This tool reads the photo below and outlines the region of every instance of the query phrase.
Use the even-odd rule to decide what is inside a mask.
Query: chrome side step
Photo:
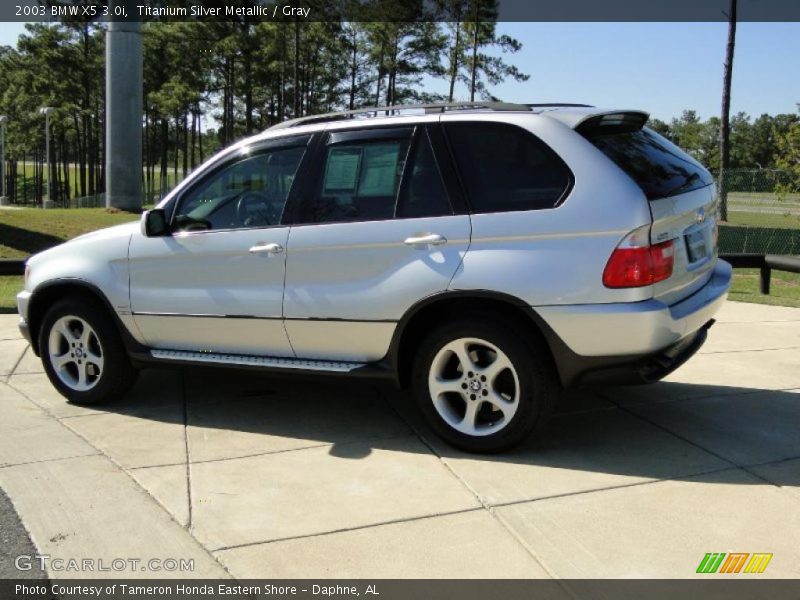
[[[345,362],[284,358],[190,351],[153,349],[149,352],[153,358],[158,360],[195,363],[206,363],[224,365],[236,365],[256,367],[307,370],[316,371],[346,373],[364,367],[367,363]]]

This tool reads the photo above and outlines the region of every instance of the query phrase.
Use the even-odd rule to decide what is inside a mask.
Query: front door
[[[281,224],[284,207],[309,142],[306,137],[244,149],[192,185],[177,201],[171,224],[172,234],[165,237],[134,236],[130,250],[131,308],[136,325],[148,345],[153,348],[277,356],[293,356],[282,322],[282,303],[287,244],[289,228]]]
[[[429,295],[446,290],[468,247],[470,238],[470,220],[468,214],[457,214],[444,183],[431,141],[438,132],[436,123],[404,127],[330,131],[318,150],[313,183],[303,192],[303,202],[289,236],[284,310],[286,330],[298,358],[367,362],[380,360],[386,353],[398,321],[413,304]]]

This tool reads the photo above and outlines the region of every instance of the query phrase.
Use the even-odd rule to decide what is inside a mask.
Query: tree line
[[[730,169],[787,169],[785,162],[787,145],[800,120],[800,116],[797,112],[774,115],[764,114],[754,118],[743,112],[738,112],[730,118],[730,136],[731,140]],[[717,176],[720,163],[720,150],[719,145],[721,122],[719,117],[711,117],[703,121],[694,110],[684,110],[680,117],[674,118],[668,123],[652,117],[647,125],[688,152]]]
[[[370,5],[384,21],[264,21],[248,18],[208,22],[152,22],[143,24],[143,183],[149,200],[178,180],[219,148],[284,120],[310,114],[369,106],[450,100],[496,100],[491,88],[510,78],[522,82],[529,77],[502,57],[520,51],[522,42],[497,32],[497,0],[438,0],[455,16],[449,21],[402,21],[403,2],[378,0]],[[8,117],[6,152],[6,193],[14,201],[40,201],[46,191],[44,117],[37,113],[40,106],[52,106],[55,110],[50,119],[53,200],[61,201],[101,193],[105,187],[104,158],[104,45],[105,23],[86,20],[68,20],[63,22],[29,24],[15,47],[0,47],[0,113]],[[426,77],[445,81],[448,93],[436,94],[425,90]]]
[[[375,0],[372,5],[386,21],[263,21],[248,19],[208,22],[153,22],[144,24],[143,181],[147,200],[152,201],[216,150],[286,119],[340,109],[444,100],[496,100],[491,88],[506,80],[526,81],[529,77],[507,60],[522,48],[522,42],[497,32],[497,0],[437,0],[449,9],[449,21],[402,21],[393,11],[403,10],[404,3],[388,0]],[[14,202],[40,202],[45,192],[45,150],[44,117],[37,113],[40,106],[51,106],[51,182],[55,201],[98,194],[105,190],[104,23],[82,20],[29,24],[15,47],[0,47],[0,115],[7,115],[5,190]],[[798,114],[763,115],[753,118],[741,112],[731,119],[731,169],[753,168],[796,169]],[[719,169],[721,122],[716,116],[702,121],[695,111],[688,110],[668,123],[652,118],[649,125],[686,149],[717,175]],[[424,84],[431,78],[444,82],[445,94],[431,93]]]

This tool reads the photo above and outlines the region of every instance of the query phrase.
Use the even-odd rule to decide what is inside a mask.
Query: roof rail
[[[489,101],[491,102],[459,102],[397,105],[378,107],[372,107],[300,117],[279,123],[269,128],[271,130],[289,128],[307,124],[341,120],[360,116],[367,117],[392,116],[404,111],[421,110],[427,114],[439,112],[443,113],[449,110],[471,110],[512,111],[520,111],[529,112],[532,108],[546,105],[532,105]],[[562,105],[566,106],[586,106],[584,105]]]
[[[524,105],[530,108],[550,108],[548,107],[557,108],[594,108],[593,105],[578,103],[549,103],[531,104],[529,103]]]

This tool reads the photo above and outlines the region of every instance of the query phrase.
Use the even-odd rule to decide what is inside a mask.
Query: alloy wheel
[[[102,345],[97,334],[87,321],[77,316],[64,316],[55,321],[50,331],[48,347],[48,356],[54,372],[61,381],[72,390],[81,392],[91,390],[99,381],[103,372],[104,362]]]
[[[459,338],[448,343],[437,352],[431,364],[428,381],[430,396],[437,412],[450,427],[468,436],[483,436],[495,433],[506,427],[518,410],[520,399],[520,385],[517,371],[508,356],[495,345],[479,338]]]

